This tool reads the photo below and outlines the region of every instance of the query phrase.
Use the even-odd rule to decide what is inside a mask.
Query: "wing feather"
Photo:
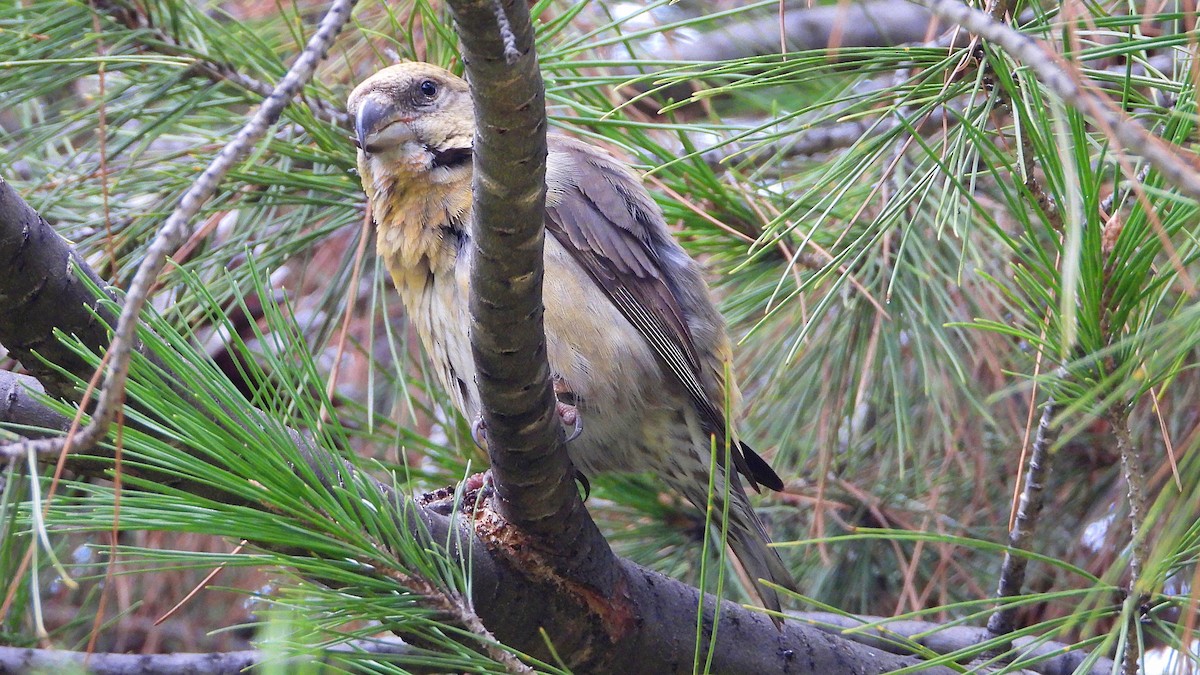
[[[727,425],[722,411],[714,404],[725,392],[706,392],[703,365],[681,304],[667,279],[663,261],[668,252],[655,248],[666,245],[651,229],[656,228],[667,238],[665,222],[634,177],[614,160],[579,143],[553,136],[550,145],[551,154],[564,153],[568,156],[553,158],[560,169],[571,173],[569,186],[556,185],[547,207],[547,229],[589,273],[623,315],[646,340],[665,367],[683,387],[700,414],[705,433],[713,434],[723,444]],[[734,441],[730,452],[735,467],[756,490],[759,482],[778,490],[783,484],[766,463],[743,444]],[[715,374],[715,381],[723,381],[723,374]]]

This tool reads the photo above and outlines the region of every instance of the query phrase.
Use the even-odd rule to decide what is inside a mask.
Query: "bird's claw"
[[[486,451],[486,424],[481,414],[472,422],[471,429],[471,436],[477,447],[481,450]]]
[[[575,480],[579,483],[583,490],[583,494],[582,498],[585,503],[590,496],[591,488],[590,482],[586,475],[578,470],[575,470]]]
[[[575,406],[561,402],[556,402],[556,408],[561,421],[565,425],[572,425],[572,430],[565,440],[568,443],[578,438],[583,433],[583,424],[582,417]]]

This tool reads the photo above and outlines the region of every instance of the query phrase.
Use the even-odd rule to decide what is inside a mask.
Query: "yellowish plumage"
[[[696,265],[670,236],[658,208],[629,169],[593,146],[552,134],[548,139],[544,301],[548,360],[561,398],[575,405],[584,421],[583,433],[567,447],[573,462],[582,473],[651,471],[701,509],[709,503],[710,451],[714,438],[721,449],[728,435],[734,472],[727,471],[723,455],[717,466],[714,510],[719,519],[725,494],[729,494],[728,542],[750,576],[794,588],[794,581],[773,550],[737,476],[778,489],[783,485],[771,469],[732,434],[723,411],[738,408],[738,392],[726,378],[730,356],[728,339]],[[360,174],[378,226],[378,246],[430,358],[460,411],[473,420],[480,414],[469,338],[469,273],[473,249],[470,243],[472,107],[466,82],[430,64],[407,63],[387,68],[360,84],[350,96],[349,109],[357,123]],[[754,589],[767,607],[779,609],[776,592],[758,585]]]

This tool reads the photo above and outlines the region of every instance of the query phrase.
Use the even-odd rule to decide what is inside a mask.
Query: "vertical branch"
[[[542,298],[546,147],[546,125],[544,93],[527,4],[522,0],[458,0],[451,3],[460,36],[475,109],[472,241],[476,247],[471,272],[471,337],[499,513],[532,539],[541,558],[568,579],[585,580],[608,596],[619,573],[608,545],[586,512],[577,491],[557,415],[546,352]]]
[[[1141,609],[1143,594],[1140,587],[1141,577],[1148,554],[1146,547],[1144,526],[1146,503],[1146,481],[1142,454],[1133,441],[1128,428],[1128,414],[1124,411],[1112,413],[1109,420],[1121,458],[1123,474],[1126,482],[1130,512],[1129,517],[1131,538],[1130,547],[1128,597],[1125,607],[1128,624],[1122,671],[1123,675],[1134,675],[1138,673],[1141,656],[1140,642],[1138,638]]]
[[[1044,500],[1043,488],[1049,471],[1047,450],[1053,441],[1051,425],[1057,409],[1052,396],[1044,405],[1042,413],[1031,450],[1016,518],[1009,534],[1009,545],[1011,549],[1021,551],[1028,550]],[[1010,550],[1005,554],[996,595],[1001,600],[1019,595],[1024,583],[1028,560]],[[989,619],[987,629],[993,635],[1003,635],[1014,631],[1016,607],[1009,606],[998,609]]]

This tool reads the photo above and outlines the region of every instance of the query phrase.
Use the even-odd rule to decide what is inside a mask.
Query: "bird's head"
[[[355,143],[359,148],[360,165],[369,168],[380,165],[390,174],[398,171],[448,173],[437,169],[453,170],[469,165],[474,128],[474,115],[467,82],[446,70],[428,63],[408,62],[386,67],[356,86],[348,100],[348,111],[355,121]]]

